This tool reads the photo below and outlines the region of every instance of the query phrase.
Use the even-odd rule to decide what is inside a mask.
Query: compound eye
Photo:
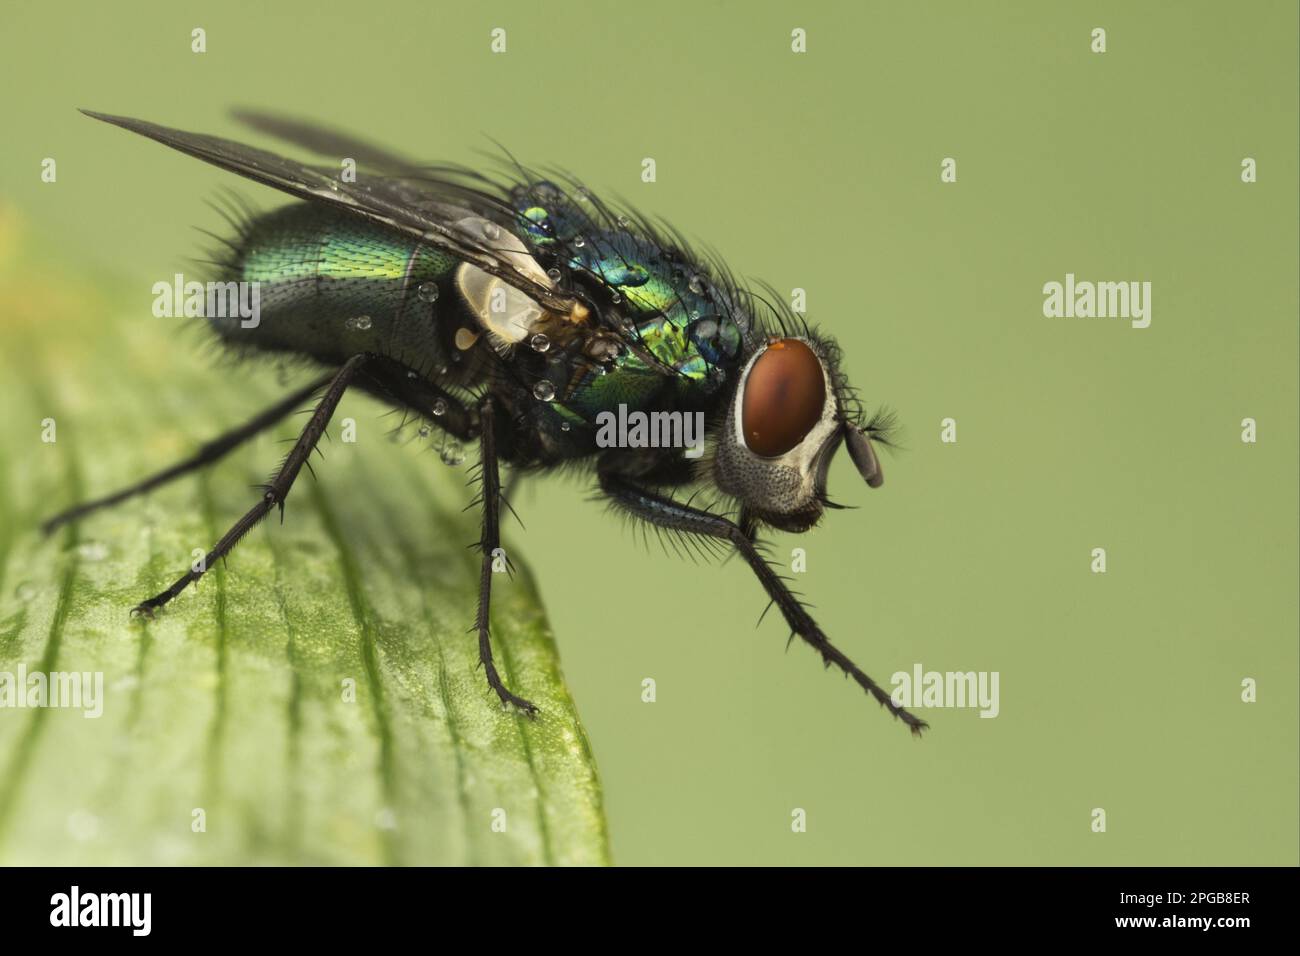
[[[741,413],[742,432],[747,447],[756,454],[765,457],[778,457],[797,447],[822,417],[826,396],[825,380],[820,359],[807,344],[797,339],[781,339],[772,342],[751,366],[745,382]]]

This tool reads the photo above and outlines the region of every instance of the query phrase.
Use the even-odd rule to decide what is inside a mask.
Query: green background
[[[787,636],[775,612],[754,629],[765,598],[741,563],[694,566],[624,528],[574,479],[537,482],[515,503],[528,529],[505,531],[535,571],[604,783],[614,859],[619,863],[1292,864],[1297,861],[1297,8],[1295,3],[772,3],[194,4],[168,2],[134,5],[7,4],[0,15],[0,59],[5,95],[0,196],[69,261],[140,288],[140,322],[149,322],[147,290],[203,247],[190,225],[221,228],[205,201],[224,184],[270,209],[277,195],[76,114],[78,105],[245,139],[226,111],[243,104],[329,122],[424,159],[474,162],[492,135],[529,163],[560,165],[716,246],[740,274],[808,290],[809,318],[836,335],[863,399],[898,409],[907,451],[886,460],[886,486],[870,493],[842,455],[831,470],[831,494],[854,506],[801,538],[777,537],[777,555],[806,547],[809,568],[799,581],[827,633],[879,681],[910,667],[1001,672],[1001,716],[984,721],[972,710],[931,711],[932,732],[918,742]],[[1044,319],[1041,287],[1070,271],[1082,279],[1152,281],[1154,321],[1143,331],[1115,319]],[[160,333],[158,362],[194,340]],[[1108,549],[1108,573],[1089,573],[1091,548]],[[489,53],[489,30],[508,30],[508,53]],[[44,156],[58,159],[58,184],[39,182]],[[1258,419],[1259,443],[1241,443],[1240,420]],[[958,443],[939,443],[942,418],[958,420]],[[958,183],[940,184],[939,162],[957,159]],[[190,53],[192,27],[207,29],[208,53]],[[1090,30],[1107,29],[1108,53],[1090,53]],[[273,382],[272,370],[234,370],[236,395],[245,376]],[[808,53],[790,52],[791,28],[807,29]],[[1091,808],[1107,809],[1108,833],[1090,832]],[[640,183],[640,160],[655,157],[659,181]],[[1244,156],[1258,160],[1258,183],[1239,181]],[[1242,678],[1258,680],[1258,703],[1240,702]],[[657,703],[640,701],[644,677],[658,681]],[[807,833],[790,832],[794,807],[808,812]]]

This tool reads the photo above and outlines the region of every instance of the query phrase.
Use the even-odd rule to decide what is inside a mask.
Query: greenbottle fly
[[[257,113],[238,114],[251,127],[319,155],[354,160],[359,173],[348,179],[329,166],[305,164],[235,142],[123,117],[87,114],[296,197],[296,203],[242,221],[220,265],[220,280],[257,286],[262,310],[256,324],[220,314],[207,317],[222,345],[240,354],[291,354],[322,368],[320,377],[177,464],[114,494],[73,507],[45,522],[47,531],[211,463],[320,394],[301,435],[256,502],[194,567],[134,610],[150,616],[195,581],[273,509],[280,509],[346,390],[356,387],[479,449],[482,567],[475,627],[486,682],[503,703],[535,716],[536,707],[507,689],[494,665],[488,624],[494,554],[500,554],[501,465],[516,475],[568,466],[593,472],[601,494],[614,507],[666,533],[742,557],[796,635],[917,734],[926,728],[830,641],[768,559],[757,535],[766,528],[799,533],[814,526],[832,503],[825,492],[829,463],[842,443],[868,487],[880,487],[884,477],[873,443],[889,444],[889,416],[868,417],[844,376],[834,340],[811,329],[766,289],[740,283],[716,257],[698,255],[672,226],[606,204],[569,176],[536,174],[510,159],[506,175],[493,177],[459,166],[424,166],[323,127]],[[707,452],[696,457],[678,443],[599,442],[601,424],[615,408],[622,414],[700,416]]]

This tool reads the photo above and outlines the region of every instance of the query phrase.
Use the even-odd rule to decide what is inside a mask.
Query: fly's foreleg
[[[531,717],[536,716],[537,706],[513,693],[503,683],[494,664],[490,638],[490,604],[494,559],[500,543],[499,522],[499,509],[501,493],[494,427],[494,408],[491,396],[485,396],[479,404],[481,465],[481,485],[482,527],[479,545],[481,550],[481,567],[476,628],[478,634],[480,658],[489,685],[503,703],[515,706]]]
[[[792,631],[819,653],[827,667],[834,665],[851,678],[866,692],[918,735],[929,726],[924,721],[894,703],[889,694],[878,685],[845,654],[832,644],[804,607],[766,560],[743,529],[724,517],[684,505],[670,498],[642,488],[625,478],[607,474],[601,476],[601,488],[611,500],[634,515],[662,528],[713,537],[728,542],[747,562],[771,599],[781,611]]]
[[[294,446],[288,454],[276,476],[265,486],[261,499],[222,537],[197,566],[192,568],[163,592],[137,605],[132,612],[152,616],[153,611],[169,602],[190,584],[200,579],[213,564],[226,556],[246,533],[259,523],[272,508],[278,506],[283,514],[284,502],[295,480],[323,433],[346,390],[361,369],[370,359],[370,355],[362,354],[350,359],[330,377],[329,384]]]

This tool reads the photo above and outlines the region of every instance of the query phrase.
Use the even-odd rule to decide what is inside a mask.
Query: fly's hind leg
[[[299,404],[330,382],[336,373],[332,372],[289,395],[244,424],[204,444],[195,454],[113,494],[81,503],[49,518],[40,526],[47,535],[63,525],[77,520],[89,514],[145,493],[184,475],[214,463],[238,446],[278,422],[297,408]]]
[[[276,475],[265,487],[262,497],[216,544],[197,567],[193,567],[164,591],[136,606],[133,612],[151,616],[153,611],[169,602],[189,585],[203,576],[208,568],[228,554],[249,530],[258,524],[273,507],[279,507],[283,513],[284,502],[295,480],[326,428],[345,391],[372,356],[361,354],[351,358],[330,377],[328,386],[295,444]]]
[[[500,546],[499,509],[501,492],[494,427],[494,407],[490,396],[485,396],[479,404],[481,464],[481,502],[483,514],[480,548],[482,553],[478,609],[476,625],[479,641],[480,660],[489,685],[503,703],[517,707],[530,717],[535,717],[538,709],[534,704],[514,694],[505,686],[496,669],[491,648],[489,623],[494,554]]]

